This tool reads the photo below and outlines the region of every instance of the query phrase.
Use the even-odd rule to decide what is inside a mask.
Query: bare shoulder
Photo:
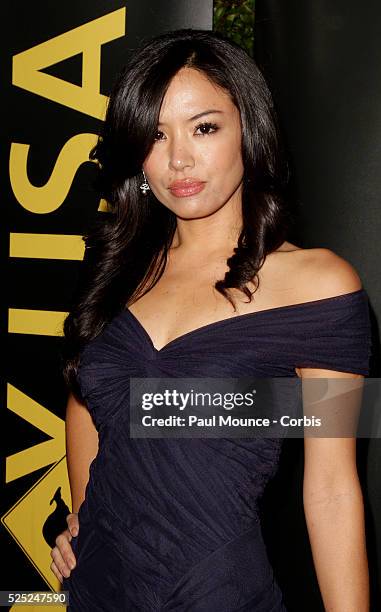
[[[294,252],[295,269],[297,272],[300,280],[300,284],[306,293],[306,300],[312,300],[326,298],[356,291],[362,288],[361,280],[356,270],[351,263],[328,248],[312,248],[310,249],[299,249]]]

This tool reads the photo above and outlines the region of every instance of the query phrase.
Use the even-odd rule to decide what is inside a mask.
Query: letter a
[[[123,36],[125,32],[125,7],[115,11],[76,28],[20,53],[13,57],[13,84],[19,87],[95,118],[103,120],[108,98],[100,93],[101,45]],[[78,54],[82,54],[83,61],[82,68],[82,87],[42,72],[41,70]]]

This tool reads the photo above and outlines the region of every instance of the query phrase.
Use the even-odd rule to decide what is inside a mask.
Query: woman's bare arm
[[[304,509],[316,572],[326,612],[369,612],[369,580],[366,544],[363,499],[356,466],[356,437],[335,438],[322,438],[306,437],[303,494]],[[354,378],[362,378],[355,375],[340,372],[303,369],[303,375],[312,378],[318,376],[341,378],[345,377],[348,382]],[[348,393],[341,396],[347,401],[349,410]],[[335,409],[335,403],[331,400],[329,408]]]
[[[69,528],[57,536],[56,545],[51,552],[52,562],[50,568],[62,583],[63,576],[68,577],[75,566],[75,557],[70,543],[73,535],[78,535],[72,530],[75,526],[79,527],[77,516],[78,511],[85,497],[86,488],[89,478],[89,468],[98,451],[98,434],[90,414],[86,406],[80,402],[70,393],[66,410],[66,449],[68,473],[72,499],[72,513],[68,515],[67,520]]]
[[[66,454],[69,479],[72,499],[72,511],[77,513],[85,497],[85,492],[89,477],[89,468],[98,451],[98,433],[96,429],[91,416],[86,406],[80,403],[71,394],[69,397],[66,410]]]

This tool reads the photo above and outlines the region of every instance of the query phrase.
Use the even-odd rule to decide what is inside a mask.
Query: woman
[[[370,345],[367,295],[354,268],[327,248],[304,249],[286,241],[292,218],[284,196],[288,171],[282,157],[272,99],[263,78],[252,59],[241,49],[215,32],[188,29],[166,33],[147,42],[133,54],[111,93],[104,130],[93,153],[100,170],[100,191],[113,211],[86,239],[84,271],[77,303],[64,324],[68,351],[65,374],[71,390],[67,408],[67,456],[73,506],[66,531],[58,536],[51,567],[70,594],[70,611],[144,610],[285,612],[286,608],[270,564],[261,532],[258,504],[268,480],[275,474],[281,448],[281,439],[134,439],[129,436],[128,405],[130,377],[312,377],[361,378],[367,374]],[[305,438],[304,507],[319,584],[326,608],[333,612],[368,611],[368,577],[362,497],[355,464],[355,438]]]

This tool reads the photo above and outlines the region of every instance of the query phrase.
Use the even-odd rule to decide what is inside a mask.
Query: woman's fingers
[[[51,571],[52,571],[61,583],[61,585],[63,581],[63,577],[62,575],[58,569],[54,561],[53,560],[50,566]]]
[[[76,559],[70,543],[73,537],[78,535],[79,528],[78,513],[70,513],[66,518],[68,529],[58,535],[55,542],[56,546],[52,549],[50,554],[53,560],[50,566],[52,571],[60,581],[62,584],[63,577],[67,578],[71,575],[71,570],[75,568],[76,564]]]
[[[76,536],[78,535],[79,527],[78,513],[70,513],[66,518],[69,530],[72,536]]]
[[[70,543],[72,538],[69,530],[65,530],[65,531],[58,535],[56,539],[56,546],[52,549],[50,554],[54,561],[56,566],[61,574],[66,577],[69,577],[72,569],[76,566],[76,560]]]
[[[70,575],[71,571],[64,560],[58,548],[54,547],[51,551],[51,556],[53,560],[55,567],[58,571],[60,575],[66,577],[64,578],[68,578]],[[51,569],[53,569],[53,564],[51,564]]]

